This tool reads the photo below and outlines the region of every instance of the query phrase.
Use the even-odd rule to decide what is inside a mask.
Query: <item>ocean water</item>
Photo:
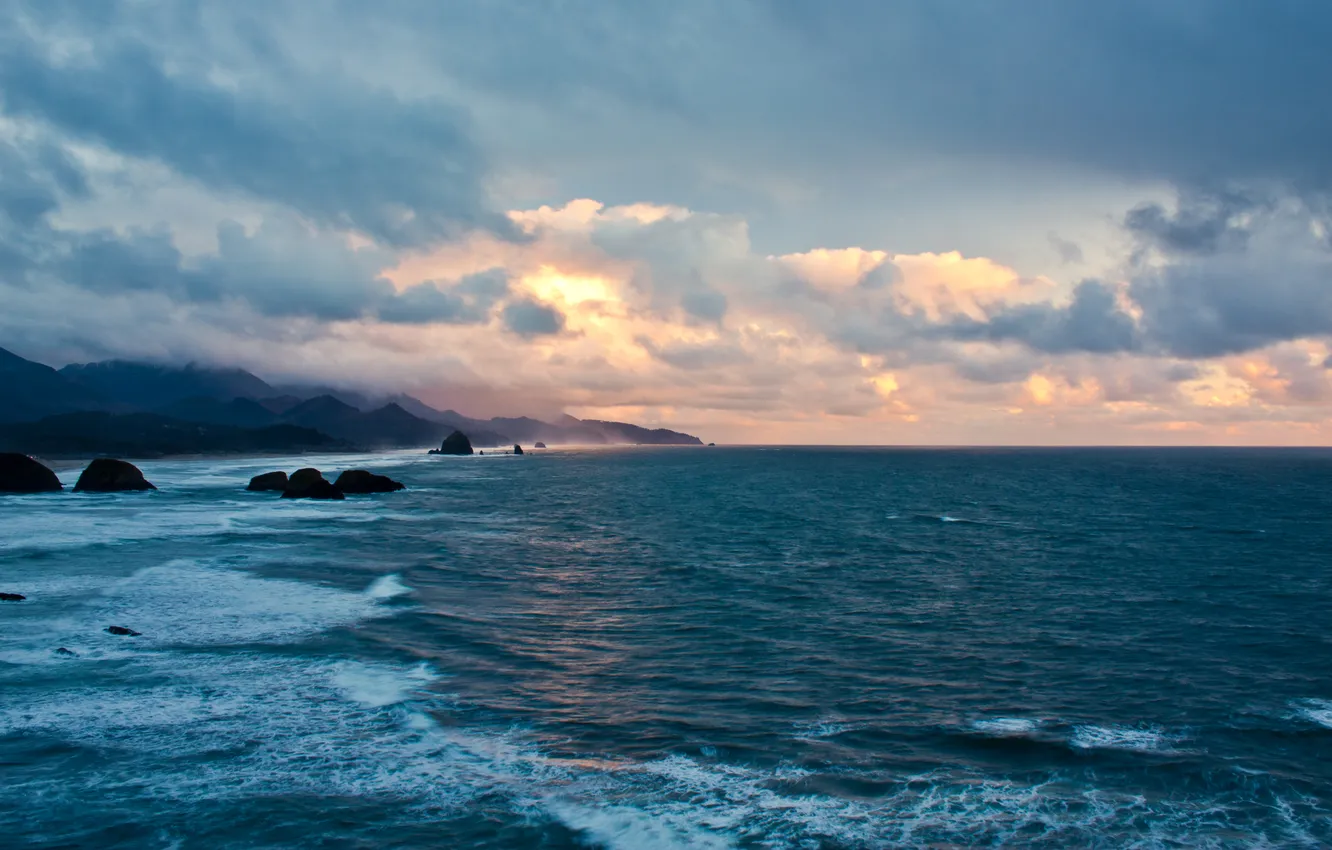
[[[717,448],[550,451],[524,457],[444,458],[409,452],[351,458],[143,463],[159,493],[0,497],[0,588],[29,599],[0,605],[0,833],[5,847],[246,848],[604,847],[608,848],[1113,847],[1332,847],[1332,453],[1319,451],[1161,450],[882,450]],[[407,492],[323,504],[242,492],[252,473],[313,463],[330,472],[361,465],[404,480]],[[142,631],[137,639],[105,634],[109,624]]]

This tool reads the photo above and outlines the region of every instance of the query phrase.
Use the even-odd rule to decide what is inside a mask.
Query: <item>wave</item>
[[[1332,729],[1332,700],[1309,699],[1301,701],[1295,705],[1295,710],[1300,717],[1326,728]]]
[[[1004,717],[975,720],[970,725],[971,729],[982,734],[1000,737],[1018,737],[1033,734],[1041,725],[1041,721],[1027,718]]]
[[[1083,725],[1075,727],[1069,742],[1072,747],[1085,750],[1094,749],[1111,749],[1144,752],[1166,753],[1172,751],[1172,746],[1182,740],[1183,736],[1169,733],[1157,727],[1103,726],[1095,725]]]
[[[7,639],[0,649],[0,660],[19,664],[67,662],[52,652],[59,645],[70,649],[86,660],[122,658],[170,647],[290,643],[326,630],[393,613],[381,603],[411,591],[395,574],[380,576],[361,594],[287,579],[266,578],[205,561],[181,559],[142,569],[120,580],[89,576],[38,585],[30,598],[43,600],[42,607],[32,606],[32,611],[50,610],[47,614],[26,621],[23,635]],[[104,634],[106,625],[126,625],[142,634],[132,640]]]

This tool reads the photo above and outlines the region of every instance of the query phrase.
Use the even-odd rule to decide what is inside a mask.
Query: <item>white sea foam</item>
[[[170,646],[202,646],[292,642],[319,632],[392,613],[382,602],[411,591],[396,575],[381,576],[361,593],[283,579],[267,578],[205,562],[178,560],[140,570],[120,580],[96,579],[49,583],[32,592],[44,604],[30,609],[51,613],[26,620],[22,634],[0,635],[0,660],[18,664],[51,663],[71,660],[52,653],[56,646],[65,646],[86,659],[124,658]],[[134,638],[113,636],[103,632],[108,625],[124,625],[142,634]]]
[[[1312,722],[1328,728],[1332,728],[1332,700],[1310,699],[1297,703],[1295,707],[1298,715]]]
[[[420,691],[421,687],[438,678],[424,662],[407,671],[400,670],[358,662],[348,662],[335,663],[332,672],[332,681],[347,697],[362,705],[375,708],[401,703]]]
[[[1002,737],[1017,737],[1031,734],[1039,728],[1041,721],[1027,718],[1004,717],[975,720],[971,724],[971,729],[984,734]]]
[[[1168,733],[1158,727],[1141,727],[1082,725],[1075,728],[1069,742],[1071,746],[1080,749],[1115,749],[1145,752],[1168,752],[1174,744],[1181,740],[1181,736]]]
[[[367,594],[370,598],[380,600],[393,598],[411,592],[411,588],[403,584],[400,578],[394,573],[377,578],[367,590]]]
[[[833,737],[849,731],[851,727],[847,724],[825,719],[816,722],[797,726],[792,736],[795,740],[815,740]]]
[[[681,850],[716,850],[736,846],[731,838],[690,822],[687,817],[679,814],[653,814],[631,806],[611,806],[599,807],[552,798],[544,804],[544,808],[573,830],[611,850],[672,850],[677,847]]]

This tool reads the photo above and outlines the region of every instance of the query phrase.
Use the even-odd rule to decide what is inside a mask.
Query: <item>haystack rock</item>
[[[340,473],[333,486],[344,493],[353,494],[364,494],[394,492],[405,489],[405,485],[386,476],[375,474],[365,470],[350,470]]]
[[[452,455],[471,455],[475,452],[467,436],[460,431],[455,431],[443,440],[440,449],[431,451],[435,454]]]
[[[304,498],[334,500],[340,500],[345,498],[343,492],[325,479],[319,470],[312,468],[303,468],[292,474],[282,494],[282,498]]]
[[[26,455],[15,453],[0,453],[0,492],[13,493],[31,493],[60,491],[62,486],[55,473],[41,463]]]
[[[250,491],[266,492],[271,491],[284,491],[288,485],[288,477],[285,471],[275,471],[256,476],[251,479],[246,489]]]
[[[513,450],[514,455],[523,455],[524,452],[520,445],[516,444],[514,446],[514,452]]]
[[[81,474],[74,488],[74,492],[105,492],[148,491],[158,489],[145,479],[141,471],[134,465],[125,461],[108,458],[99,458],[92,461]]]

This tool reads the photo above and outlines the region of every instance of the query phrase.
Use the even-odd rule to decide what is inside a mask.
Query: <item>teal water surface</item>
[[[156,494],[0,496],[0,589],[28,596],[0,606],[0,827],[7,847],[237,847],[1332,847],[1332,453],[1314,450],[976,450],[691,448],[545,451],[522,457],[445,458],[407,452],[351,458],[162,461],[142,464]],[[406,482],[406,492],[317,504],[242,491],[253,473],[314,463],[329,472],[362,465]],[[142,632],[137,639],[104,633],[113,623]]]

